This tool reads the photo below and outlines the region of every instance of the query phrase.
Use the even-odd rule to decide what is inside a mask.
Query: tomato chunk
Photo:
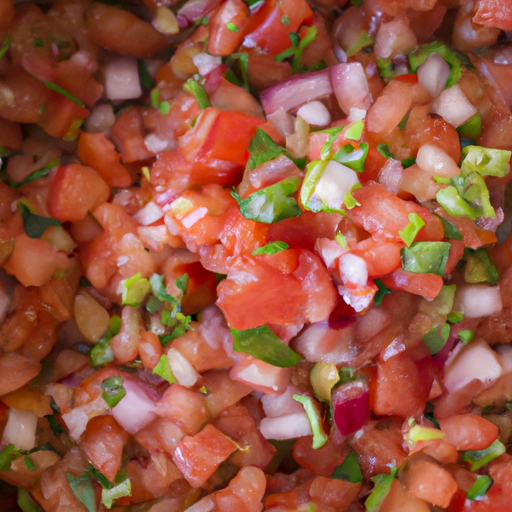
[[[445,434],[445,440],[454,446],[458,450],[482,450],[488,447],[497,439],[499,431],[498,426],[483,418],[474,414],[462,414],[453,416],[447,418],[439,419],[440,428]]]

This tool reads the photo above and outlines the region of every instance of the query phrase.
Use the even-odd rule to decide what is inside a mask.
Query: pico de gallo
[[[0,1],[0,510],[30,512],[287,512],[488,512],[512,510],[512,193],[509,185],[512,144],[512,10],[509,0],[63,0],[37,2]]]

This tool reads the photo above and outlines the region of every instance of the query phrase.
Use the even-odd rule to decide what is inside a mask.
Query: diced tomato
[[[443,508],[448,507],[454,495],[458,489],[457,482],[447,470],[436,464],[427,460],[417,460],[412,462],[406,471],[405,478],[405,489],[410,493],[418,498]]]
[[[210,477],[221,463],[227,459],[236,449],[235,444],[210,423],[202,431],[191,437],[186,437],[178,444],[174,453],[173,460],[191,486],[197,488],[202,486]]]
[[[303,467],[315,474],[321,476],[330,477],[336,467],[344,461],[349,451],[345,444],[337,444],[333,442],[332,437],[328,439],[323,447],[316,449],[312,448],[312,436],[305,436],[298,439],[293,446],[292,452],[295,460]]]
[[[499,28],[503,30],[512,30],[512,6],[505,0],[481,0],[478,4],[477,10],[475,15],[472,19],[473,23]]]
[[[209,34],[207,46],[207,50],[213,55],[226,56],[234,52],[242,41],[244,36],[244,30],[249,17],[249,10],[246,3],[241,0],[227,0],[218,7],[210,19],[209,24]]]
[[[80,447],[94,467],[104,475],[112,482],[115,482],[115,477],[121,466],[122,460],[123,449],[128,439],[128,435],[124,430],[115,420],[111,415],[102,415],[92,418],[88,423],[86,429],[82,435],[79,442]]]
[[[112,142],[102,133],[94,133],[82,132],[79,138],[78,145],[78,152],[81,162],[95,169],[99,174],[111,188],[121,188],[130,186],[132,182],[132,178],[126,168],[120,163],[121,157],[117,152]]]
[[[246,34],[244,42],[244,46],[250,48],[257,47],[260,52],[271,55],[273,58],[292,45],[288,36],[289,32],[297,32],[301,25],[312,20],[313,12],[305,0],[267,0],[262,7],[251,18],[246,28]],[[283,16],[286,16],[289,22],[283,30]]]
[[[415,512],[429,512],[430,508],[426,501],[418,498],[405,490],[398,479],[394,479],[387,495],[379,506],[379,512],[404,512],[408,511]]]
[[[70,221],[75,222],[82,219],[91,211],[109,198],[110,194],[110,188],[95,170],[89,167],[77,164],[62,165],[58,167],[53,176],[48,197],[48,208],[51,216],[61,221]]]
[[[16,12],[11,0],[3,0],[0,3],[0,29],[4,29],[7,28],[15,16]]]
[[[451,273],[462,258],[464,254],[464,242],[461,240],[450,240],[449,242],[451,246],[450,250],[445,269],[445,276]]]
[[[444,238],[444,231],[440,220],[433,216],[429,211],[413,202],[403,200],[389,192],[378,183],[371,183],[353,192],[353,196],[361,204],[350,210],[349,215],[356,225],[371,233],[374,239],[383,242],[393,242],[404,243],[398,232],[405,228],[410,222],[408,218],[409,213],[417,213],[425,223],[414,240],[418,241],[422,240],[439,241]]]
[[[145,160],[154,156],[152,152],[147,149],[144,140],[144,129],[141,111],[136,107],[132,106],[125,112],[117,117],[116,121],[112,127],[111,132],[113,140],[121,154],[121,158],[123,162],[133,162]]]
[[[215,499],[220,512],[230,512],[236,510],[244,510],[244,512],[261,512],[263,506],[261,502],[266,488],[266,480],[265,475],[261,469],[249,465],[242,468],[234,478],[230,482],[227,488],[220,490],[215,493]]]
[[[396,77],[393,79],[398,81],[407,83],[414,84],[418,83],[418,77],[417,73],[406,73],[408,74],[403,74]]]
[[[239,257],[233,264],[227,278],[218,285],[218,305],[223,311],[230,327],[243,330],[270,323],[289,325],[306,322],[316,322],[327,318],[336,305],[337,294],[329,274],[316,255],[308,251],[291,249],[272,255],[264,255],[253,258]],[[287,257],[287,267],[276,268],[272,265],[273,261]],[[246,276],[241,282],[237,277],[242,275]]]
[[[93,3],[87,14],[87,22],[90,37],[97,44],[118,53],[132,55],[139,58],[147,58],[164,49],[169,45],[166,38],[155,29],[152,25],[126,10],[119,9],[115,6],[99,3]],[[118,36],[123,33],[123,37]]]
[[[411,417],[419,418],[422,414],[428,398],[432,381],[424,382],[417,365],[413,358],[407,353],[402,352],[387,359],[380,358],[377,362],[377,375],[370,388],[370,405],[375,414],[382,416],[387,414],[404,418]],[[398,388],[402,391],[397,393]]]
[[[368,273],[369,277],[376,277],[388,274],[401,267],[401,259],[400,254],[401,246],[393,243],[384,243],[376,241],[372,237],[360,242],[350,249],[350,252],[364,259],[367,265]]]
[[[419,274],[405,271],[399,268],[389,275],[382,277],[382,281],[385,286],[393,290],[401,290],[424,297],[429,300],[436,298],[439,294],[443,285],[443,278],[436,274]]]
[[[20,125],[16,123],[8,121],[0,117],[0,146],[16,152],[18,150],[22,147],[23,137]],[[1,19],[1,13],[0,16]]]
[[[55,248],[48,243],[40,239],[34,238],[30,238],[24,233],[17,236],[15,240],[14,248],[10,257],[4,265],[5,270],[10,274],[15,276],[24,286],[42,286],[50,280],[56,271],[60,270],[64,270],[69,267],[70,261],[65,253]],[[32,264],[37,260],[37,265]]]
[[[185,433],[190,435],[198,432],[201,427],[208,419],[209,415],[203,396],[199,393],[188,389],[178,384],[172,384],[165,392],[157,406],[157,413],[161,416],[171,420],[177,424]]]
[[[456,450],[482,450],[490,446],[498,438],[499,430],[497,426],[484,418],[473,414],[462,414],[453,416],[446,418],[439,419],[440,428],[445,434],[445,441],[455,446]]]

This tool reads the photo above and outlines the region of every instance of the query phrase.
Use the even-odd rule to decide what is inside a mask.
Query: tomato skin
[[[112,482],[115,482],[115,477],[121,466],[123,448],[128,439],[128,435],[120,425],[115,420],[111,415],[102,415],[90,419],[84,432],[80,438],[79,445],[93,465]]]
[[[119,9],[113,6],[94,2],[87,13],[87,24],[90,36],[95,43],[108,49],[123,54],[132,55],[139,58],[147,58],[164,49],[168,46],[167,39],[149,24],[128,11]],[[123,33],[123,37],[118,36]]]
[[[209,34],[207,46],[208,53],[218,56],[226,56],[234,52],[243,39],[244,29],[249,16],[249,9],[246,3],[242,0],[227,0],[218,7],[210,19],[209,24]],[[228,27],[228,22],[235,26],[238,30],[233,30]]]
[[[76,222],[83,219],[89,212],[108,199],[110,195],[110,188],[100,176],[91,168],[77,164],[61,165],[57,169],[52,180],[48,197],[48,208],[51,216],[63,222],[66,221]]]
[[[399,268],[387,276],[383,276],[382,281],[385,286],[393,290],[401,290],[424,297],[428,300],[432,300],[438,296],[443,286],[443,278],[436,274],[418,274],[405,271]]]
[[[223,311],[230,327],[242,330],[270,323],[289,325],[306,322],[316,322],[325,319],[335,307],[337,300],[337,293],[329,274],[316,255],[308,251],[290,249],[273,255],[259,256],[254,258],[240,257],[233,264],[227,278],[219,283],[217,304]],[[238,285],[237,277],[241,273],[252,278]]]
[[[244,46],[251,48],[256,46],[262,53],[268,54],[274,57],[292,45],[288,36],[289,32],[297,32],[300,27],[305,21],[309,21],[313,16],[313,12],[307,3],[303,0],[266,0],[262,7],[251,18],[246,29],[246,36],[244,42]],[[285,14],[288,18],[289,23],[284,30],[282,20]]]
[[[475,15],[472,19],[473,23],[499,28],[503,30],[512,30],[512,6],[505,0],[481,0],[477,3],[478,7]]]
[[[498,438],[499,430],[497,426],[484,418],[473,414],[462,414],[440,419],[439,420],[440,428],[445,434],[445,440],[454,446],[458,451],[467,450],[482,450],[487,448]]]
[[[178,444],[174,453],[173,460],[191,486],[195,488],[201,487],[210,477],[221,463],[228,458],[231,453],[236,450],[234,443],[212,425],[208,424],[202,431],[191,437],[186,437]]]
[[[124,188],[130,186],[132,182],[132,178],[124,166],[120,163],[121,157],[117,152],[112,142],[102,133],[94,133],[82,132],[79,138],[78,145],[78,153],[81,161],[86,165],[91,167],[96,170],[109,186],[113,188]]]

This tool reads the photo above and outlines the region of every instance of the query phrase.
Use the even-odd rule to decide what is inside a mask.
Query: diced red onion
[[[452,328],[448,339],[446,343],[442,349],[433,357],[432,361],[434,366],[438,368],[443,368],[455,344],[458,339],[456,331],[458,329]]]
[[[473,117],[477,112],[476,108],[470,103],[460,87],[457,84],[445,90],[431,103],[431,108],[432,112],[439,115],[453,126],[456,128],[463,124]]]
[[[303,410],[302,412],[273,418],[265,418],[261,420],[259,428],[262,435],[267,439],[282,440],[293,439],[313,434],[312,433],[310,423],[306,414]]]
[[[323,103],[317,100],[310,102],[305,104],[300,107],[297,112],[297,116],[299,116],[303,119],[310,125],[316,127],[325,127],[329,125],[331,121],[331,116],[329,111]]]
[[[354,309],[344,301],[340,300],[335,308],[330,315],[328,319],[329,328],[338,330],[347,328],[352,325],[356,322],[356,313]]]
[[[33,412],[14,408],[9,409],[8,419],[4,429],[1,443],[3,447],[8,444],[13,444],[17,449],[24,450],[32,450],[36,445],[36,433],[38,418]]]
[[[342,435],[347,436],[362,428],[368,422],[369,416],[369,393],[367,384],[363,381],[354,381],[336,388],[332,394],[331,401],[334,413],[333,418],[336,425]]]
[[[462,312],[466,319],[483,317],[496,315],[502,311],[502,301],[499,286],[490,286],[483,284],[475,284],[473,285],[458,285],[454,303],[454,310]]]
[[[198,69],[200,75],[205,76],[218,67],[223,63],[221,57],[214,56],[206,53],[198,53],[192,57],[193,62]]]
[[[450,71],[449,66],[442,56],[436,53],[432,53],[423,64],[419,67],[417,72],[418,76],[418,82],[431,97],[435,98],[444,90]]]
[[[122,100],[135,99],[140,97],[142,93],[139,76],[137,60],[133,57],[124,55],[112,55],[107,58],[104,68],[105,84],[105,89],[106,97],[111,100]]]
[[[285,137],[294,133],[294,124],[295,120],[293,116],[287,113],[284,109],[280,108],[271,114],[267,116],[267,120],[271,122],[281,134]]]
[[[496,354],[484,340],[473,340],[469,345],[463,346],[455,358],[446,365],[443,384],[450,394],[467,386],[476,378],[482,383],[482,390],[491,386],[501,375],[503,370]]]
[[[190,22],[193,22],[201,18],[212,11],[220,2],[220,0],[188,0],[179,10],[177,16],[178,22],[182,27],[180,17],[183,17]]]
[[[457,176],[461,172],[455,161],[442,149],[437,144],[427,143],[420,147],[419,152],[418,150],[416,161],[419,167],[424,171],[434,175],[450,178]]]
[[[155,403],[143,389],[140,385],[133,381],[128,379],[124,379],[123,386],[126,392],[126,394],[116,406],[112,410],[112,414],[118,423],[130,434],[134,434],[146,426],[154,420],[156,416],[156,407]]]
[[[349,63],[341,63],[328,69],[334,93],[340,106],[344,113],[348,115],[352,107],[364,110],[368,110],[371,104],[371,96],[366,75],[362,65],[358,62],[353,62]]]
[[[410,27],[406,17],[398,17],[387,23],[381,23],[377,32],[374,48],[374,53],[377,58],[385,58],[394,57],[398,55],[406,55],[417,46],[417,42],[416,35]]]
[[[260,93],[260,97],[265,113],[267,116],[282,108],[287,112],[294,112],[302,105],[310,101],[321,99],[330,95],[333,91],[329,77],[329,70],[325,69],[319,71],[295,75],[286,80],[264,90]]]

